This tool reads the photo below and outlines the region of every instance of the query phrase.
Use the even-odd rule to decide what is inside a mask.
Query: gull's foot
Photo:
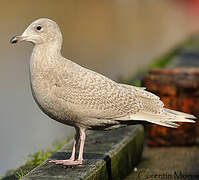
[[[70,160],[51,160],[48,162],[52,162],[58,164],[69,166],[77,165],[81,165],[82,164],[82,160],[72,160],[68,159]]]

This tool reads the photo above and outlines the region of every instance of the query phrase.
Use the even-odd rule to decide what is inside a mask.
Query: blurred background
[[[197,0],[150,0],[152,1],[144,0],[78,0],[56,1],[50,0],[34,1],[20,0],[18,1],[1,1],[0,12],[0,37],[1,41],[0,46],[0,177],[6,172],[6,170],[18,167],[26,161],[26,156],[41,149],[49,148],[52,144],[52,142],[67,137],[72,137],[73,129],[54,121],[49,118],[39,110],[32,97],[29,85],[29,59],[33,46],[28,43],[23,43],[13,46],[9,42],[12,36],[22,33],[29,24],[37,18],[46,17],[56,21],[62,30],[64,39],[62,54],[66,57],[84,66],[101,73],[115,80],[128,78],[133,76],[138,70],[143,68],[150,64],[153,59],[166,52],[191,35],[199,31],[198,6]]]

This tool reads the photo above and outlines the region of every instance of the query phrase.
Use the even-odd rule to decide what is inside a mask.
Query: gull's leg
[[[77,148],[80,135],[79,130],[80,129],[76,129],[76,133],[74,139],[73,149],[72,152],[70,159],[72,161],[76,160],[75,159],[75,155]]]
[[[86,129],[80,128],[79,133],[80,131],[80,141],[81,139],[80,146],[79,155],[77,160],[61,160],[53,161],[57,164],[60,164],[68,166],[77,165],[81,165],[83,162],[83,152],[85,139],[86,135],[85,130]]]
[[[81,139],[79,153],[78,159],[74,161],[69,161],[71,162],[67,161],[66,161],[60,164],[71,166],[69,165],[81,165],[83,162],[83,152],[84,146],[86,135],[85,130],[84,128],[80,128],[79,132],[80,130],[80,141]]]
[[[80,136],[81,142],[80,143],[79,154],[77,162],[80,164],[84,163],[83,162],[83,153],[85,140],[86,136],[85,129],[80,129]]]
[[[79,138],[80,136],[79,129],[76,128],[76,133],[74,137],[74,140],[72,153],[70,159],[66,160],[51,160],[48,162],[53,162],[57,164],[63,164],[67,162],[67,163],[71,163],[74,162],[75,158],[75,153],[77,149]]]

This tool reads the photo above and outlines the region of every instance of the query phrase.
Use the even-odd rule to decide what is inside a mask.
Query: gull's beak
[[[25,40],[25,37],[23,36],[13,36],[15,37],[11,38],[10,43],[12,43],[12,44],[20,42]]]

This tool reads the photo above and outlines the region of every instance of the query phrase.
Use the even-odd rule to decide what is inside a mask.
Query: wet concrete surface
[[[199,145],[197,140],[196,146],[192,146],[186,147],[187,146],[175,147],[157,147],[155,148],[145,147],[141,161],[137,168],[128,175],[124,180],[145,179],[170,179],[191,180],[195,180],[199,179]],[[199,36],[195,36],[192,43],[189,45],[184,47],[180,53],[172,60],[168,66],[169,68],[178,67],[199,67]]]
[[[152,148],[148,148],[150,147],[145,148],[141,162],[137,167],[137,171],[134,170],[130,175],[125,178],[125,180],[128,180],[141,179],[139,180],[146,179],[191,179],[189,180],[199,179],[199,146],[197,145],[198,146],[186,147],[170,147]]]

